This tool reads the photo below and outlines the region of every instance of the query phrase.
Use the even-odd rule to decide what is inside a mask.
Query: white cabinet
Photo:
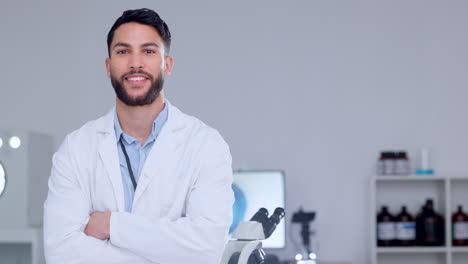
[[[0,229],[0,263],[5,264],[44,264],[42,236],[40,229]]]
[[[387,175],[385,176],[372,176],[370,183],[371,194],[369,216],[371,223],[370,242],[371,240],[371,258],[372,264],[404,264],[408,263],[417,264],[456,264],[467,263],[468,255],[468,247],[452,246],[452,225],[451,221],[452,215],[456,210],[458,205],[462,205],[466,213],[468,206],[468,177],[411,176],[395,176]],[[404,247],[377,247],[376,230],[377,228],[376,217],[382,206],[388,206],[390,213],[396,216],[400,212],[403,205],[407,207],[409,213],[415,217],[421,210],[422,206],[428,198],[434,199],[434,209],[445,218],[445,242],[444,246],[436,247],[424,247],[420,246]]]

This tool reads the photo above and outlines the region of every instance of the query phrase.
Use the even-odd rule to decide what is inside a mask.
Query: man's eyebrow
[[[154,42],[148,42],[143,44],[142,43],[141,47],[148,47],[153,46],[157,48],[159,48],[159,45]]]
[[[121,42],[116,43],[115,46],[114,44],[112,48],[115,49],[117,47],[122,47],[129,48],[130,46],[129,44]]]
[[[119,43],[114,44],[112,48],[113,49],[117,48],[118,47],[130,48],[131,46],[130,44],[121,42],[117,42]],[[154,47],[159,48],[160,46],[154,42],[148,42],[143,44],[142,43],[141,47],[149,47],[153,46]]]

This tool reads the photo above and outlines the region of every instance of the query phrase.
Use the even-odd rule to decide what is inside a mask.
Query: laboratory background
[[[67,134],[89,121],[104,115],[114,105],[115,95],[105,69],[107,53],[106,39],[109,29],[124,10],[145,7],[156,10],[168,24],[172,34],[171,54],[175,60],[173,72],[166,80],[164,88],[167,98],[184,112],[197,117],[218,130],[231,148],[238,200],[237,209],[246,222],[261,207],[271,206],[268,210],[271,215],[276,207],[284,207],[285,214],[275,231],[275,241],[264,241],[263,246],[271,263],[364,264],[404,263],[449,264],[465,263],[468,256],[468,82],[468,0],[412,0],[374,1],[370,0],[258,1],[62,1],[2,0],[0,6],[1,87],[0,92],[0,190],[0,263],[44,264],[42,248],[42,205],[46,194],[52,156]]]

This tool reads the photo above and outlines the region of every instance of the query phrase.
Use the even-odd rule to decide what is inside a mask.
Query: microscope
[[[232,239],[227,244],[220,264],[265,264],[265,253],[263,250],[261,241],[270,237],[285,214],[284,209],[282,208],[276,208],[273,214],[269,218],[267,209],[261,207],[248,222],[240,222],[239,224],[232,234]]]
[[[313,233],[310,229],[310,223],[315,220],[316,212],[304,212],[301,208],[299,211],[293,214],[292,221],[293,223],[301,225],[301,230],[300,234],[302,239],[302,244],[299,249],[300,253],[296,254],[295,259],[297,264],[316,264],[317,254],[313,251],[312,246],[311,240],[310,238]]]

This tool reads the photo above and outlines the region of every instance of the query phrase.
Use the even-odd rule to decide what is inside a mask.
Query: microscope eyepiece
[[[255,221],[261,223],[264,231],[265,238],[269,238],[276,228],[277,225],[285,215],[284,209],[278,207],[270,217],[268,217],[268,210],[264,208],[260,208],[254,215],[251,219],[250,221]]]
[[[265,208],[260,208],[254,215],[250,220],[251,221],[256,221],[262,223],[268,219],[268,214],[269,214],[267,209]]]
[[[270,218],[277,222],[277,224],[279,223],[282,218],[284,218],[285,214],[285,212],[283,208],[278,208],[280,207],[276,208],[274,212]]]

